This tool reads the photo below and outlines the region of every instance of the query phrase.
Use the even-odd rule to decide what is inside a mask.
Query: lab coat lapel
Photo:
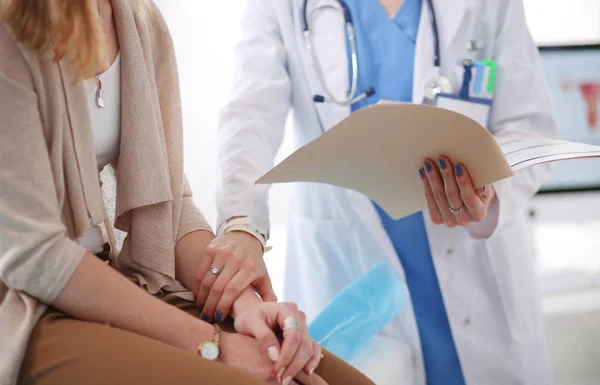
[[[452,48],[454,41],[459,30],[464,27],[464,18],[467,11],[467,0],[453,0],[451,3],[446,0],[433,0],[433,4],[437,21],[440,43],[440,48],[442,52],[441,57],[442,65],[448,65],[448,63],[444,63],[444,56],[443,52]],[[466,47],[460,47],[466,51]],[[430,26],[431,29],[431,22],[429,22]]]
[[[413,103],[421,103],[424,95],[424,88],[427,81],[438,73],[436,69],[433,65],[434,49],[433,32],[432,27],[430,11],[426,0],[422,1],[422,7],[417,36],[417,41],[415,51],[414,73],[413,84]]]
[[[311,98],[315,95],[328,95],[322,82],[326,79],[329,90],[339,97],[345,94],[349,88],[348,60],[343,16],[338,0],[316,0],[307,2],[307,12],[310,29],[313,36],[313,49],[323,72],[322,78],[317,71],[311,51],[307,47],[307,42],[303,32],[303,12],[304,0],[296,0],[296,37],[301,54],[300,58],[307,81],[307,92]],[[349,116],[351,111],[349,106],[343,106],[333,103],[314,103],[323,131],[327,130]],[[317,18],[311,21],[311,17],[319,14]]]
[[[434,57],[434,37],[431,18],[431,12],[426,0],[422,1],[422,10],[417,38],[417,42],[415,54],[413,90],[413,102],[418,103],[422,102],[424,94],[424,88],[427,81],[435,76],[439,75],[439,69],[434,67],[433,63]],[[433,0],[434,9],[438,26],[438,31],[440,42],[441,70],[442,74],[449,74],[453,69],[454,63],[450,57],[449,52],[454,46],[455,38],[463,23],[467,8],[466,0],[453,0],[451,5],[444,0]],[[466,47],[457,47],[464,49],[466,54]]]

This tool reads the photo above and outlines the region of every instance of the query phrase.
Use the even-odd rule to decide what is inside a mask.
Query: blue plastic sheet
[[[388,266],[383,264],[378,264],[358,279],[341,291],[331,302],[314,320],[309,327],[309,335],[322,346],[342,359],[347,361],[391,320],[400,312],[406,303],[407,295],[406,285],[399,275]]]

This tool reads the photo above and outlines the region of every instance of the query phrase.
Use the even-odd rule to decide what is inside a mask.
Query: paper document
[[[570,158],[600,156],[600,147],[541,138],[514,137],[495,138],[480,124],[459,113],[436,107],[406,103],[384,102],[358,110],[316,139],[299,149],[258,180],[257,184],[300,182],[310,182],[325,183],[355,190],[367,196],[377,203],[395,220],[427,208],[423,185],[418,172],[426,159],[438,160],[441,155],[446,155],[454,164],[461,163],[468,169],[475,185],[479,187],[513,176],[513,172],[536,164]]]
[[[583,143],[571,142],[566,141],[542,138],[522,137],[504,137],[497,139],[510,166],[515,172],[530,166],[543,163],[569,159],[591,157],[596,157],[600,156],[600,147]]]

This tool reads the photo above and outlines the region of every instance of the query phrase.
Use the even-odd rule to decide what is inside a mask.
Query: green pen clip
[[[495,82],[497,66],[496,62],[493,60],[484,60],[481,62],[490,68],[487,85],[486,89],[487,93],[492,94],[493,94],[495,86]]]

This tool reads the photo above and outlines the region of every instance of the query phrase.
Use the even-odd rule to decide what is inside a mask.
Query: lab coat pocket
[[[285,295],[287,300],[298,301],[311,319],[329,303],[342,289],[361,275],[356,242],[356,231],[351,222],[344,220],[330,220],[308,217],[298,213],[291,213],[288,223],[288,252],[286,264]]]
[[[511,337],[518,343],[524,344],[538,337],[542,329],[541,304],[536,281],[532,258],[533,253],[531,243],[527,236],[525,225],[519,221],[505,225],[502,231],[495,235],[486,242],[488,261],[499,295],[504,315]]]

